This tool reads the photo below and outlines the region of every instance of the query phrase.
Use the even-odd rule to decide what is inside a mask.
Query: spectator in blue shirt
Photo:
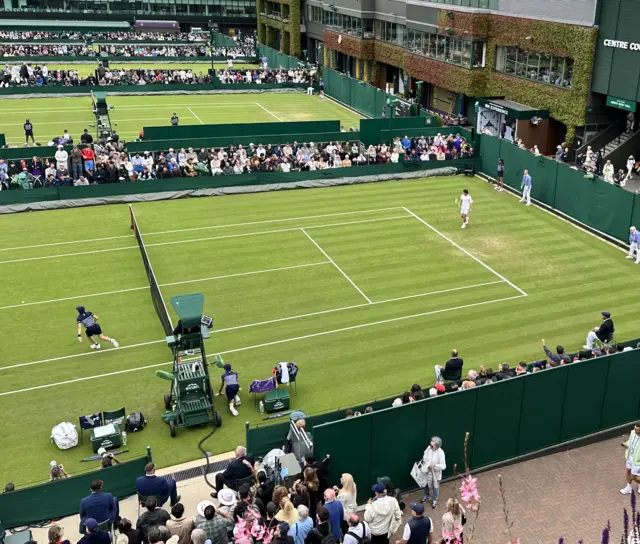
[[[341,528],[344,517],[344,511],[342,503],[336,499],[335,491],[332,489],[326,489],[324,493],[324,506],[329,513],[330,524],[332,533],[339,543],[341,539]]]
[[[133,170],[137,173],[139,174],[143,172],[146,165],[144,158],[140,156],[140,153],[136,153],[136,154],[131,161],[133,166]]]
[[[313,521],[309,516],[309,510],[306,505],[301,504],[297,508],[298,519],[290,528],[288,535],[294,538],[294,544],[304,544],[305,539],[310,532],[312,531],[314,526]]]
[[[640,251],[638,250],[640,242],[640,232],[637,231],[635,226],[631,226],[630,229],[629,240],[629,244],[630,248],[627,257],[629,259],[634,259],[634,252],[636,255],[636,259],[635,263],[640,265]]]
[[[524,170],[524,174],[522,180],[521,189],[522,187],[522,197],[519,202],[525,202],[526,200],[526,205],[529,206],[531,205],[531,198],[530,194],[532,185],[532,181],[531,177],[528,172],[528,170]]]
[[[401,139],[401,144],[404,150],[407,151],[410,149],[411,145],[411,141],[406,134],[402,140]]]

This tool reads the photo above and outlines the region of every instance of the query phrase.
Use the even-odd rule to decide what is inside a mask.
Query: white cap
[[[50,467],[53,468],[53,467],[57,466],[57,462],[54,460],[53,459],[50,463]]]
[[[102,447],[97,450],[97,454],[103,456],[107,454],[107,450],[103,447]]]

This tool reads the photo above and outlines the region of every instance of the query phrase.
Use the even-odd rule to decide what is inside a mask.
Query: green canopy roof
[[[490,110],[495,111],[519,120],[528,120],[534,117],[546,118],[549,117],[549,111],[537,109],[512,101],[501,98],[480,98],[476,103],[478,106],[486,108]]]
[[[199,326],[201,321],[204,303],[204,295],[201,293],[175,296],[171,298],[171,303],[177,314],[181,322],[183,328],[191,328]]]

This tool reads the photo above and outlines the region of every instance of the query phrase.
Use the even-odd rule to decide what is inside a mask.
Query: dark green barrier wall
[[[99,477],[104,483],[103,490],[121,499],[136,494],[135,485],[136,478],[144,474],[144,467],[152,459],[147,456],[125,462],[110,468],[73,476],[69,478],[24,489],[19,489],[11,493],[0,494],[0,512],[2,524],[7,528],[11,528],[28,525],[38,521],[57,519],[78,513],[80,500],[90,494],[90,485],[93,480]]]
[[[465,433],[470,432],[469,462],[472,469],[489,465],[595,432],[635,421],[639,416],[640,398],[634,388],[640,378],[640,349],[558,367],[533,374],[397,407],[385,409],[354,418],[343,419],[314,427],[313,437],[316,457],[331,453],[331,482],[336,483],[344,472],[352,472],[364,499],[376,477],[387,475],[402,488],[416,487],[409,473],[413,464],[420,458],[432,435],[442,437],[447,461],[446,475],[450,475],[457,464],[459,474],[464,470],[463,449]]]
[[[410,117],[406,118],[396,118],[364,119],[360,120],[360,131],[365,145],[377,145],[383,140],[381,135],[383,131],[390,131],[394,133],[408,129],[426,129],[426,118],[422,117]]]
[[[299,67],[303,63],[295,57],[292,57],[274,49],[262,44],[258,44],[258,57],[261,58],[265,56],[267,57],[268,67],[272,69],[282,67],[287,69],[292,68],[294,69]]]
[[[496,178],[496,166],[499,158],[504,159],[505,169],[504,183],[519,190],[524,170],[527,169],[532,178],[532,197],[578,220],[587,225],[622,241],[627,242],[629,229],[632,224],[640,224],[640,196],[613,185],[609,184],[598,178],[590,179],[585,178],[584,173],[552,160],[542,157],[536,157],[526,150],[521,150],[507,141],[484,135],[480,136],[481,171],[492,177]]]
[[[209,148],[216,148],[242,145],[247,147],[250,143],[268,145],[291,143],[295,141],[299,143],[324,143],[332,141],[360,141],[360,132],[323,132],[321,133],[277,134],[219,137],[140,141],[127,144],[127,150],[132,153],[147,151],[166,151],[170,148],[176,149],[193,147],[194,149]],[[277,131],[277,124],[273,129]]]
[[[340,120],[330,120],[328,121],[320,121],[265,123],[212,124],[204,125],[192,125],[144,127],[144,140],[161,140],[216,137],[221,136],[229,137],[240,136],[251,136],[281,134],[283,135],[290,134],[340,132]]]
[[[251,185],[259,185],[330,179],[337,179],[345,177],[359,177],[401,173],[415,171],[426,171],[444,167],[462,168],[476,164],[477,158],[451,161],[429,161],[419,166],[404,163],[353,167],[346,169],[329,169],[320,171],[281,173],[256,173],[228,176],[162,179],[158,180],[139,182],[107,184],[75,187],[46,188],[27,190],[13,190],[0,192],[0,206],[7,205],[43,201],[77,199],[164,192]]]
[[[254,90],[258,88],[263,91],[287,88],[297,88],[302,89],[306,88],[307,84],[292,83],[252,85],[248,84],[222,84],[214,82],[210,84],[173,84],[169,85],[161,84],[137,85],[102,86],[76,86],[72,87],[54,86],[9,87],[0,89],[0,96],[40,94],[62,95],[69,94],[88,94],[92,91],[96,92],[100,91],[124,93],[142,94],[153,93],[164,94],[168,92],[183,91],[194,92],[198,91],[231,90],[246,91],[250,89]]]

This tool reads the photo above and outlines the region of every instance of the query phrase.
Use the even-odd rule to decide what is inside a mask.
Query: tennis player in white
[[[463,221],[461,228],[466,228],[468,221],[468,216],[472,209],[473,200],[469,193],[467,189],[465,189],[460,197],[459,201],[460,207],[460,214]]]

